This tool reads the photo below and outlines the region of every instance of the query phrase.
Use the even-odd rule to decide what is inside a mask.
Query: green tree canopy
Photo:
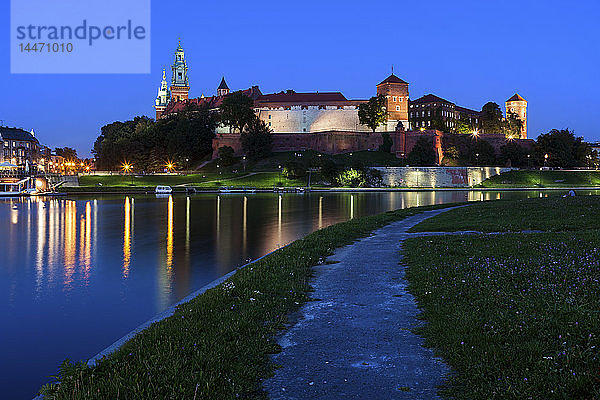
[[[523,126],[523,122],[519,118],[517,114],[512,112],[508,112],[506,120],[504,124],[505,128],[506,136],[510,139],[516,139],[520,138],[522,126]]]
[[[220,111],[221,122],[226,125],[237,130],[241,134],[247,126],[251,124],[255,118],[254,107],[254,100],[240,91],[237,91],[226,96],[223,100]]]
[[[499,161],[504,165],[509,165],[515,167],[527,167],[531,161],[529,152],[522,146],[518,142],[510,140],[504,145],[500,149]]]
[[[378,126],[383,124],[387,121],[386,100],[384,95],[380,95],[371,98],[367,103],[360,104],[358,113],[360,124],[367,126],[375,132]]]
[[[435,165],[436,161],[436,155],[433,144],[433,139],[428,136],[423,136],[418,139],[410,153],[408,155],[407,160],[410,166],[431,166]]]
[[[536,160],[539,165],[546,165],[552,167],[560,167],[564,168],[588,166],[593,155],[593,152],[590,146],[584,142],[582,137],[575,137],[574,132],[567,129],[560,130],[552,129],[549,133],[540,135],[536,141]],[[546,162],[544,156],[548,154]]]
[[[481,116],[481,126],[485,133],[494,134],[500,134],[504,133],[503,126],[503,114],[501,109],[499,105],[493,102],[488,102],[482,107]]]
[[[255,116],[254,117],[241,135],[240,138],[243,150],[250,160],[255,160],[264,158],[270,155],[272,150],[272,133],[268,126],[261,120]]]
[[[167,161],[172,162],[180,168],[193,165],[212,152],[212,141],[216,124],[215,115],[203,106],[191,111],[187,109],[177,114],[171,115],[155,122],[146,117],[136,117],[132,120],[123,122],[116,122],[103,126],[92,151],[96,158],[98,169],[111,170],[118,170],[124,162],[131,163],[135,171],[153,171],[162,170]]]
[[[478,139],[473,141],[471,146],[469,148],[469,165],[482,166],[493,166],[497,164],[496,156],[495,151],[493,147],[490,143],[485,140]]]
[[[64,147],[62,148],[58,147],[56,148],[55,149],[55,153],[57,156],[61,156],[65,158],[67,160],[78,160],[77,152],[75,149],[68,147]]]

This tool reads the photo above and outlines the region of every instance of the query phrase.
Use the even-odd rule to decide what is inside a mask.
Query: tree
[[[468,116],[462,115],[461,117],[455,120],[455,127],[454,132],[458,134],[472,134],[473,132],[476,128],[475,124],[473,124]]]
[[[228,95],[224,98],[220,109],[221,111],[220,115],[222,124],[223,123],[238,130],[240,134],[244,132],[244,129],[252,123],[255,118],[254,107],[254,100],[240,91],[238,91]]]
[[[375,96],[377,97],[373,97],[366,103],[360,104],[358,113],[360,124],[365,125],[372,129],[374,133],[378,126],[385,123],[387,119],[386,102],[386,97],[382,95]]]
[[[488,102],[482,107],[481,116],[481,124],[482,128],[485,133],[494,134],[503,134],[503,114],[501,109],[499,105],[493,102]]]
[[[272,150],[272,135],[271,131],[265,123],[257,117],[255,115],[253,119],[249,124],[241,135],[240,138],[243,150],[250,160],[255,160],[264,158],[270,155]]]
[[[548,133],[540,135],[537,139],[535,152],[538,165],[546,165],[552,167],[561,167],[565,168],[587,166],[593,156],[593,152],[590,146],[584,142],[582,137],[575,137],[574,132],[567,129],[560,130],[554,129]],[[548,154],[547,160],[543,157]]]
[[[234,150],[232,147],[228,146],[223,146],[218,148],[218,156],[219,164],[225,166],[229,166],[235,164]]]
[[[496,165],[497,162],[494,148],[490,143],[485,140],[474,140],[472,145],[469,150],[469,165],[482,166],[491,166]]]
[[[435,165],[436,161],[436,155],[433,144],[432,138],[428,136],[424,136],[419,138],[412,149],[407,158],[409,165],[414,166],[431,166]]]
[[[509,165],[515,167],[524,167],[528,166],[530,157],[528,157],[528,151],[520,145],[515,141],[509,141],[504,145],[500,149],[499,161],[504,165]]]
[[[55,154],[58,156],[62,156],[64,159],[69,160],[78,160],[77,152],[74,148],[66,147],[62,148],[58,147],[56,148],[55,149]]]
[[[378,150],[382,152],[390,153],[393,145],[393,141],[388,133],[382,133],[382,135],[383,143],[379,146]]]
[[[504,125],[505,127],[506,136],[510,139],[515,139],[520,138],[522,126],[523,126],[523,122],[519,118],[517,114],[513,112],[508,112]]]
[[[204,105],[191,110],[187,108],[181,112],[156,121],[156,122],[146,117],[136,117],[132,120],[123,122],[116,122],[103,126],[92,151],[96,158],[98,169],[117,170],[125,162],[132,164],[137,171],[153,171],[162,170],[167,161],[183,166],[193,165],[212,152],[212,142],[216,125],[215,115]]]
[[[296,160],[291,160],[284,163],[282,171],[283,176],[288,179],[296,179],[303,178],[307,173],[307,169],[306,165]]]

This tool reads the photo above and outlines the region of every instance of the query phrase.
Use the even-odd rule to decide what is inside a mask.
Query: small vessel
[[[172,192],[172,188],[169,186],[164,186],[158,185],[160,186],[156,186],[155,190],[155,194],[171,194]]]

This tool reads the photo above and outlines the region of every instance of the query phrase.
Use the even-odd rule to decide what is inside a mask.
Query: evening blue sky
[[[39,140],[53,148],[57,146],[74,146],[82,156],[87,156],[102,126],[113,121],[130,119],[137,115],[155,116],[153,107],[163,68],[169,69],[179,36],[186,52],[191,88],[189,96],[214,95],[223,74],[232,90],[259,85],[263,93],[292,89],[299,91],[340,91],[350,99],[364,99],[375,95],[375,85],[389,75],[393,64],[395,74],[407,81],[412,100],[430,92],[466,107],[478,109],[489,100],[504,106],[504,101],[517,92],[529,101],[529,137],[533,138],[554,128],[569,128],[590,141],[600,140],[596,110],[600,109],[599,38],[597,20],[600,16],[600,2],[588,0],[574,2],[554,1],[400,1],[302,1],[298,2],[266,1],[152,1],[151,54],[151,74],[61,75],[11,75],[9,55],[9,1],[3,0],[0,5],[5,28],[0,44],[0,52],[5,55],[0,67],[0,124],[35,130]]]

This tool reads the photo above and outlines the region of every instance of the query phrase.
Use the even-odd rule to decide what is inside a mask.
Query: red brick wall
[[[273,152],[304,150],[313,150],[328,154],[337,154],[355,151],[368,150],[377,150],[384,141],[380,132],[372,133],[331,131],[311,134],[273,134]],[[443,157],[441,142],[443,132],[435,130],[426,130],[424,131],[407,131],[389,132],[393,144],[391,151],[399,158],[405,158],[412,150],[419,138],[426,136],[432,139],[437,158],[438,165]],[[218,148],[222,146],[231,146],[238,156],[244,154],[238,134],[218,134],[213,141],[213,158],[218,158]],[[498,154],[507,140],[504,135],[492,134],[480,134],[479,139],[488,141]],[[532,149],[535,143],[532,139],[516,139],[517,143],[527,149]]]
[[[382,134],[378,132],[374,133],[333,131],[310,134],[273,134],[273,152],[304,150],[314,150],[322,153],[335,154],[365,150],[377,150],[383,142]],[[441,158],[441,131],[429,131],[407,132],[389,132],[392,142],[392,151],[397,157],[401,158],[409,154],[419,137],[424,136],[432,136],[438,157],[438,163]],[[238,156],[244,154],[238,134],[218,134],[213,141],[213,158],[218,158],[218,149],[223,146],[231,146]]]

